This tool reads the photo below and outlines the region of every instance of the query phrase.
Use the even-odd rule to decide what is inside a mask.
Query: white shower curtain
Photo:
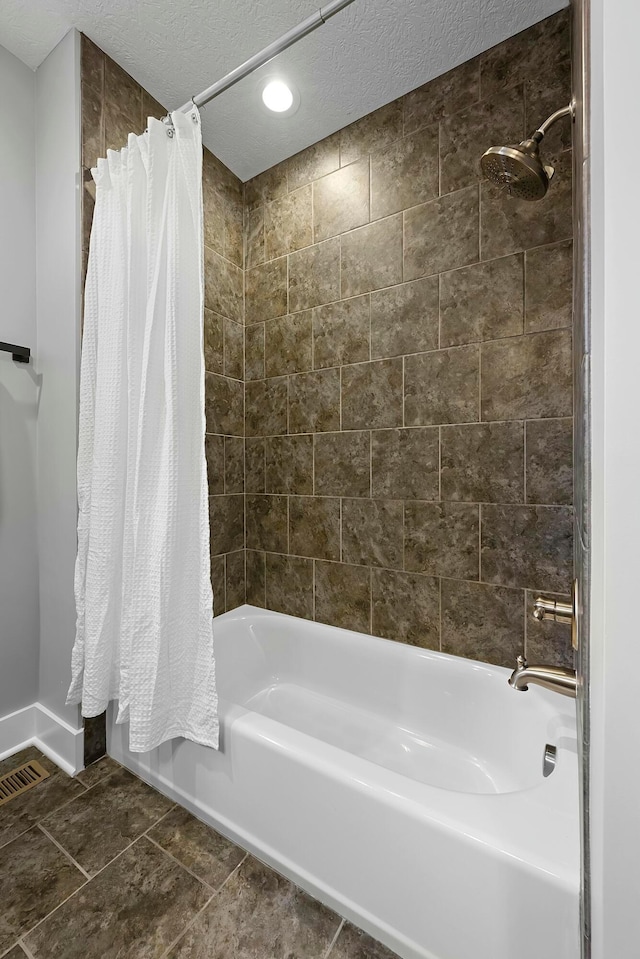
[[[75,579],[77,626],[68,703],[81,703],[84,717],[102,713],[110,700],[118,700],[117,722],[129,722],[130,750],[147,751],[176,736],[215,747],[219,744],[213,649],[207,483],[204,443],[202,152],[200,117],[195,107],[190,114],[173,113],[173,127],[151,118],[146,135],[130,135],[126,149],[108,152],[93,171],[96,198],[85,292],[78,459],[78,550]]]

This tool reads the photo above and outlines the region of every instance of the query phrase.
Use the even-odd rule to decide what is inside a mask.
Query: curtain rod
[[[355,1],[353,0],[331,0],[327,4],[272,43],[240,65],[215,83],[194,97],[180,108],[180,112],[187,112],[194,104],[200,108],[250,74],[305,36],[324,24],[328,19]]]

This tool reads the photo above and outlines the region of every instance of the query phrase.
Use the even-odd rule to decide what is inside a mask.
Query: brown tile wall
[[[243,184],[205,148],[203,163],[204,232],[205,248],[205,347],[207,428],[206,449],[209,476],[214,607],[217,614],[242,604],[245,599],[244,505],[244,365],[243,244]],[[108,148],[117,149],[125,145],[129,132],[142,133],[150,116],[160,118],[168,112],[120,67],[86,37],[82,35],[82,109],[83,189],[83,258],[86,264],[94,201],[94,184],[89,171]]]
[[[571,132],[566,121],[552,130],[544,144],[545,158],[557,167],[548,197],[535,203],[512,200],[478,177],[479,156],[490,145],[519,141],[571,96],[569,17],[565,10],[333,135],[245,184],[245,377],[247,602],[292,614],[508,666],[525,647],[530,657],[563,663],[571,660],[568,631],[531,620],[534,591],[568,592],[572,573],[572,358],[571,339],[572,233]],[[241,402],[221,391],[218,407],[233,420]],[[225,505],[228,526],[241,531]],[[222,288],[233,292],[236,273]]]

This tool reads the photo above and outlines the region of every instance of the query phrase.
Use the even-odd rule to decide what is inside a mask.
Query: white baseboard
[[[84,768],[83,750],[84,740],[84,730],[74,728],[43,705],[38,702],[0,718],[0,760],[9,756],[30,745],[34,745],[66,773],[72,776]]]

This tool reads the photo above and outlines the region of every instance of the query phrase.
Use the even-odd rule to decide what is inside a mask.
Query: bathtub
[[[222,733],[219,752],[178,739],[146,755],[129,753],[127,726],[115,726],[109,715],[109,753],[128,768],[407,959],[578,959],[579,833],[575,701],[541,689],[517,692],[507,686],[508,670],[244,606],[215,619],[215,644]],[[549,776],[543,776],[543,755],[547,744],[556,748],[556,764]]]

